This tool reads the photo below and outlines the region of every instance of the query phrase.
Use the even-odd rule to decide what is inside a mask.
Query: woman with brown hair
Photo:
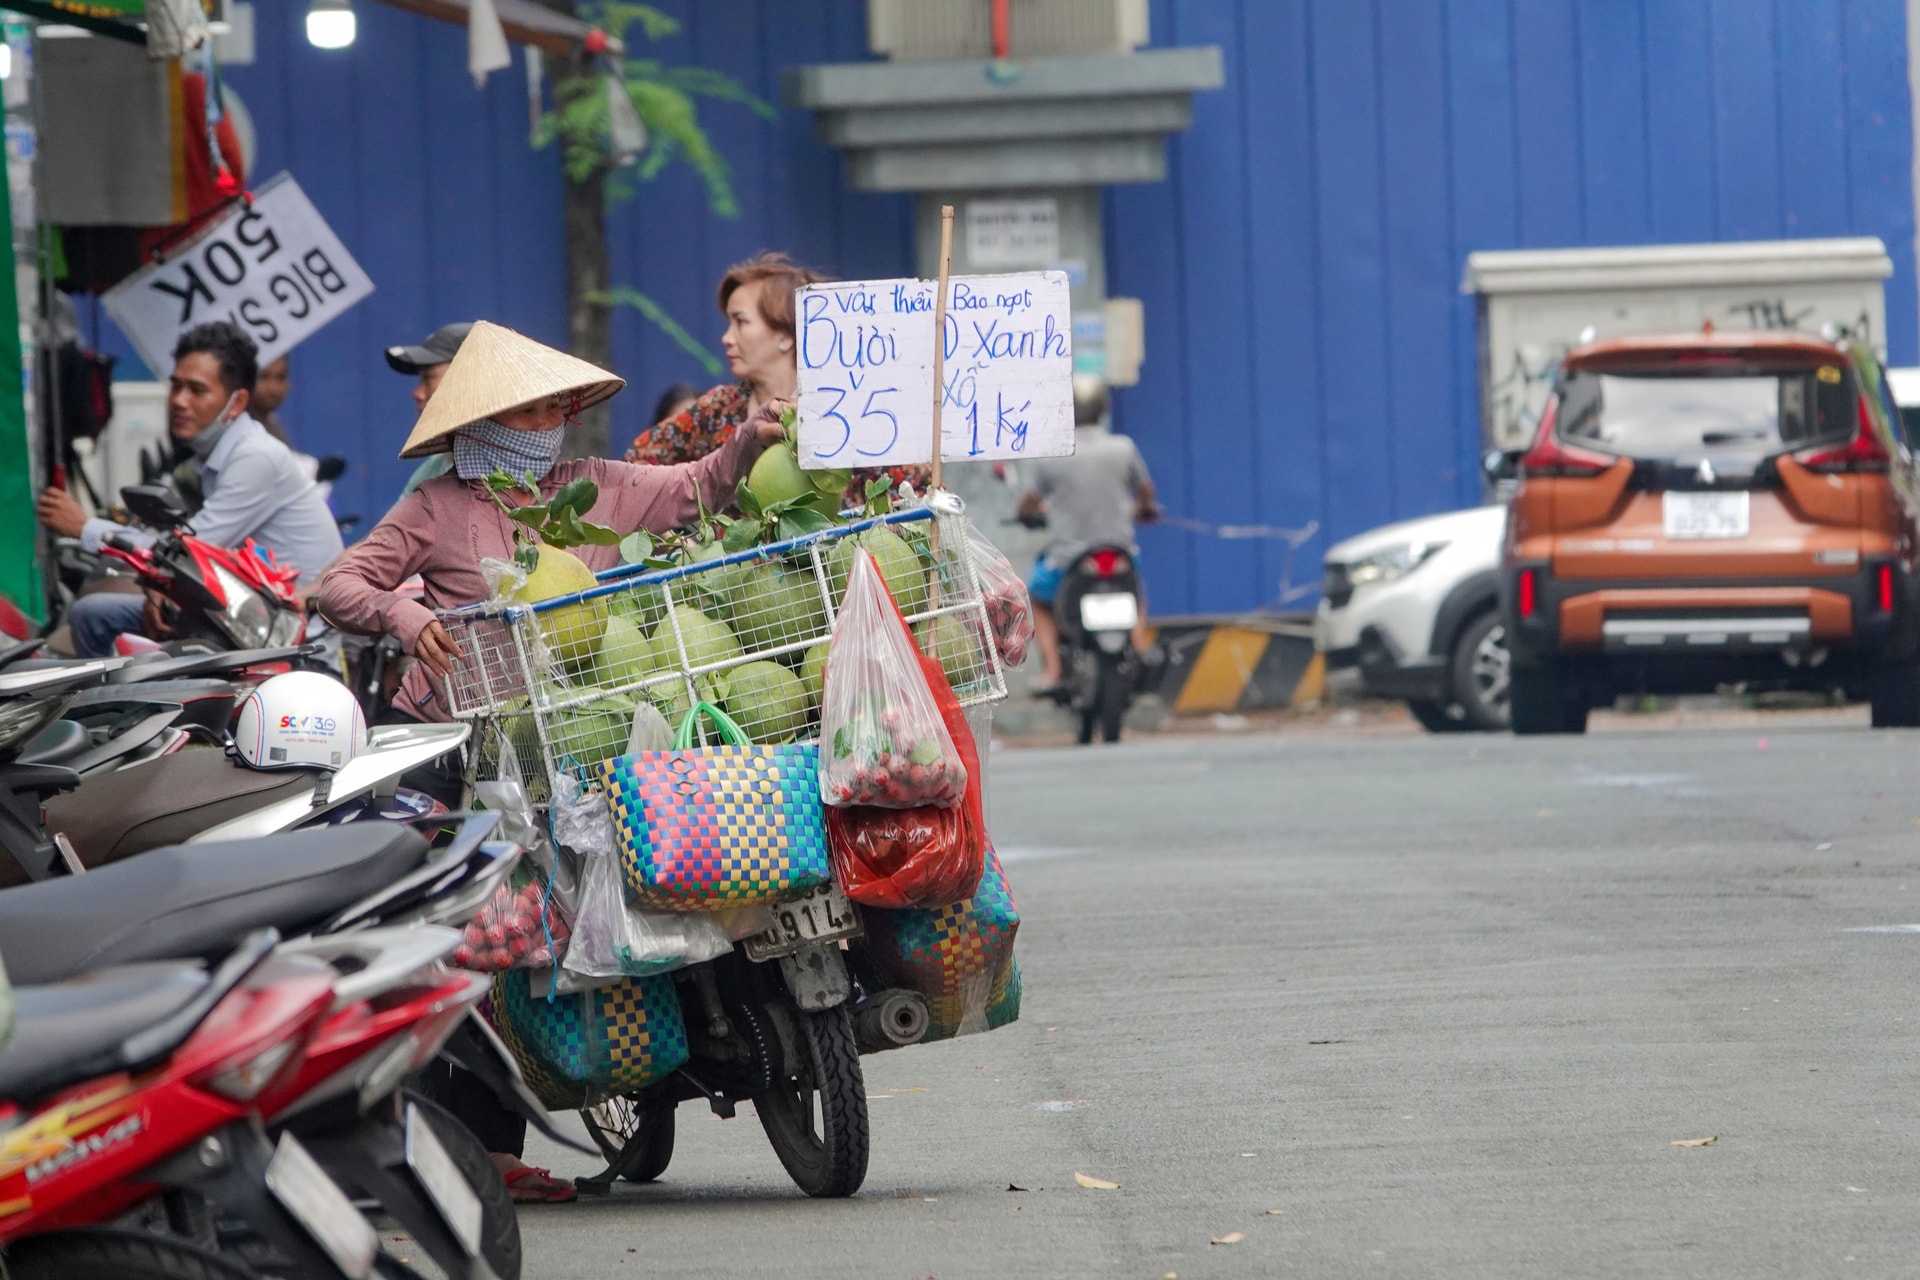
[[[697,399],[691,407],[650,427],[635,438],[625,458],[634,463],[673,464],[692,462],[723,446],[741,424],[750,421],[768,403],[793,399],[797,391],[797,361],[795,351],[795,291],[825,278],[780,253],[763,253],[729,268],[717,290],[719,309],[728,322],[721,342],[736,381],[713,388]],[[882,475],[895,485],[905,480],[923,494],[928,484],[928,469],[922,465],[858,470],[846,495],[849,502],[863,502],[866,482]]]

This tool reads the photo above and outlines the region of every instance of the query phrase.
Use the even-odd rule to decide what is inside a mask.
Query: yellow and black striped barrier
[[[1311,618],[1297,615],[1239,615],[1157,619],[1149,630],[1167,655],[1154,690],[1176,714],[1298,708],[1322,700],[1325,687],[1324,657],[1315,652]]]

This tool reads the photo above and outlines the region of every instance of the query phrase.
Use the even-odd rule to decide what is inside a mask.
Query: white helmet
[[[247,765],[262,770],[302,767],[339,768],[359,754],[365,744],[367,733],[360,705],[340,680],[317,672],[293,672],[274,676],[260,684],[242,704],[234,732],[234,749]]]

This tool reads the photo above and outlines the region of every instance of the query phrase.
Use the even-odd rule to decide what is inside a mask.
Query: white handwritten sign
[[[236,204],[229,212],[111,289],[103,298],[108,311],[155,374],[164,377],[172,367],[172,349],[179,336],[191,327],[214,320],[230,320],[255,340],[260,364],[281,356],[373,291],[373,284],[291,177],[282,173],[258,188],[250,204]]]
[[[915,464],[931,461],[935,282],[905,279],[821,284],[802,289],[796,298],[800,464],[809,469]],[[1065,456],[1073,453],[1072,352],[1069,284],[1064,272],[1050,271],[951,278],[944,336],[943,459],[953,461]]]

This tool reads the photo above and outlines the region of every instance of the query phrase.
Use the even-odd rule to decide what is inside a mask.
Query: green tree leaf
[[[564,509],[570,509],[581,516],[591,511],[598,499],[598,487],[592,480],[582,477],[573,480],[564,485],[549,499],[547,506],[550,511],[558,512]]]
[[[621,542],[622,536],[618,531],[610,527],[588,522],[582,521],[578,524],[585,542],[592,545],[605,546],[615,546]]]
[[[744,551],[754,546],[759,540],[761,528],[756,522],[740,521],[729,527],[722,541],[723,548],[730,554]]]
[[[637,530],[620,539],[618,544],[623,560],[629,564],[640,564],[649,563],[654,556],[655,542],[651,534],[644,530]]]

